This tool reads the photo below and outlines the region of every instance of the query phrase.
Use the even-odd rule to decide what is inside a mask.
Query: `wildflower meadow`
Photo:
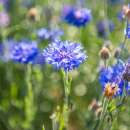
[[[0,130],[130,130],[130,0],[0,0]]]

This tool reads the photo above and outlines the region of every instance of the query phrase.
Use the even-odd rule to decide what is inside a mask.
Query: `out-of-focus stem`
[[[27,67],[26,76],[27,90],[27,95],[25,97],[25,108],[26,122],[25,120],[26,127],[30,126],[34,116],[35,112],[34,99],[33,94],[32,81],[32,77],[31,79],[32,75],[32,65],[28,64]]]
[[[68,72],[69,71],[64,72],[66,71],[62,71],[64,86],[64,90],[65,94],[63,107],[63,111],[61,115],[60,122],[60,126],[59,130],[63,130],[63,126],[67,128],[68,127],[69,113],[69,102],[70,88],[70,82],[72,81],[69,81]]]
[[[107,60],[105,58],[104,62],[104,66],[106,70],[107,68]]]
[[[108,100],[105,96],[104,98],[103,103],[102,107],[103,106],[102,110],[99,121],[99,124],[97,128],[99,128],[96,130],[102,130],[103,125],[105,117],[106,117],[107,110],[110,100]]]
[[[69,103],[68,105],[69,102],[68,99],[69,101],[69,89],[68,82],[69,84],[68,77],[68,72],[65,73],[64,81],[64,85],[65,97],[65,103],[68,108]]]

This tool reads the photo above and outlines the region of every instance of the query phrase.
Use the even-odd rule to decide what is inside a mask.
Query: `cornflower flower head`
[[[109,32],[113,32],[114,28],[115,30],[115,26],[114,23],[110,20],[106,20],[108,21],[101,20],[103,21],[99,21],[96,26],[97,30],[98,36],[105,38],[106,38],[108,34],[107,33],[107,27],[109,31]]]
[[[104,88],[104,95],[108,98],[110,99],[116,95],[119,90],[118,85],[114,83],[107,83]]]
[[[117,17],[120,22],[122,22],[124,19],[124,15],[123,11],[121,11],[117,13]]]
[[[0,4],[1,4],[6,7],[7,5],[8,7],[8,4],[9,0],[0,0]]]
[[[13,45],[11,49],[11,59],[14,61],[21,63],[32,63],[36,56],[37,56],[38,52],[39,51],[37,47],[37,43],[34,41],[23,40],[19,42],[18,43]]]
[[[42,40],[50,40],[59,39],[61,35],[62,36],[63,35],[63,31],[57,28],[54,29],[42,28],[38,30],[37,33],[38,38]]]
[[[51,43],[50,43],[48,47],[43,50],[43,54],[47,63],[52,65],[54,68],[59,69],[63,69],[65,71],[70,71],[76,68],[78,68],[81,63],[85,62],[85,61],[87,57],[84,50],[83,51],[83,47],[79,43],[75,43],[68,41],[64,41],[56,40]]]
[[[98,35],[101,37],[106,37],[107,34],[105,30],[106,30],[106,27],[104,22],[103,21],[99,21],[96,26]]]
[[[4,48],[3,50],[3,44],[0,44],[0,62],[2,60],[3,52]]]
[[[114,28],[115,30],[115,26],[113,22],[113,21],[110,20],[109,23],[109,31],[112,32],[113,32]]]
[[[124,70],[125,67],[124,62],[120,61],[119,60],[117,64],[116,62],[116,64],[112,66],[108,66],[107,68],[101,68],[99,75],[99,80],[101,85],[103,89],[104,92],[106,86],[109,82],[110,85],[108,86],[114,85],[112,84],[116,84],[117,87],[118,85],[118,91],[116,91],[116,95],[113,96],[121,95],[123,91],[124,84],[124,80],[122,78],[122,74]]]
[[[39,51],[38,54],[37,54],[32,62],[32,64],[37,64],[41,65],[45,64],[45,59],[41,51]]]
[[[9,0],[0,0],[0,3],[4,4],[5,3]]]
[[[62,17],[65,22],[69,24],[73,25],[77,27],[81,27],[84,26],[90,22],[92,18],[91,12],[92,11],[86,8],[81,8],[70,6],[64,6],[63,10],[62,11]]]

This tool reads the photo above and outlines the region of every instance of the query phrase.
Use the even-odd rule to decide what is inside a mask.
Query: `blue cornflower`
[[[109,23],[109,31],[112,32],[114,31],[115,27],[114,23],[112,23],[114,22],[110,20]]]
[[[96,26],[98,35],[101,37],[106,37],[107,35],[106,30],[106,26],[104,22],[105,21],[99,21]]]
[[[108,34],[106,33],[108,33],[107,30],[108,28],[111,33],[115,28],[115,26],[113,22],[109,20],[104,21],[106,20],[101,20],[103,21],[99,21],[96,26],[98,35],[101,37],[106,38]]]
[[[4,5],[6,7],[9,1],[7,0],[0,0],[0,4]]]
[[[4,40],[2,44],[1,42],[0,49],[1,47],[0,56],[0,60],[4,62],[8,62],[11,58],[11,55],[10,54],[12,46],[16,43],[16,41],[12,39],[6,39],[5,42]]]
[[[118,61],[118,63],[112,66],[106,67],[108,68],[103,68],[100,70],[99,79],[101,85],[103,89],[103,92],[107,84],[116,84],[117,87],[118,85],[118,90],[115,95],[115,96],[120,95],[122,95],[123,91],[124,83],[124,81],[122,77],[123,71],[124,73],[125,66],[124,62],[120,61]]]
[[[2,44],[0,44],[0,62],[2,60],[3,52],[4,48]]]
[[[57,28],[53,29],[44,28],[40,28],[37,32],[38,39],[39,38],[42,40],[50,40],[59,39],[61,35],[62,36],[63,35],[63,31]]]
[[[128,23],[126,29],[126,34],[127,38],[130,38],[130,23]]]
[[[32,63],[33,64],[37,64],[41,65],[45,64],[45,58],[42,53],[40,50],[34,59]]]
[[[63,9],[62,13],[62,17],[65,22],[67,23],[75,26],[80,27],[84,26],[90,22],[92,18],[91,11],[89,9],[85,8],[79,8],[71,6],[65,6]]]
[[[124,15],[123,11],[119,11],[121,12],[118,12],[117,17],[120,22],[123,21],[124,17]]]
[[[69,41],[62,41],[56,40],[50,44],[49,45],[48,47],[44,49],[43,54],[46,60],[46,62],[52,65],[53,65],[54,68],[59,69],[64,69],[64,71],[69,71],[79,67],[80,64],[84,62],[85,62],[85,61],[87,57],[85,54],[85,50],[84,52],[82,45],[78,43],[74,43]]]
[[[37,43],[34,41],[23,40],[19,42],[18,43],[13,45],[11,49],[11,59],[14,61],[21,63],[32,63],[36,56],[37,56],[38,52],[39,51],[37,47]]]

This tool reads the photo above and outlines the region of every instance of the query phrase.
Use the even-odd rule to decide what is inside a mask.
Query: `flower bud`
[[[115,58],[119,58],[121,52],[121,48],[116,48],[115,53],[114,51],[114,56]]]
[[[112,42],[108,40],[107,39],[104,43],[104,46],[110,50],[112,49]]]
[[[101,58],[104,60],[107,60],[109,58],[110,54],[110,52],[108,48],[107,47],[103,47],[100,51],[100,53],[99,53]]]
[[[39,19],[39,15],[38,10],[34,7],[35,8],[31,8],[28,12],[27,16],[30,20],[34,21],[38,21]]]
[[[129,6],[124,5],[122,9],[125,16],[129,19],[130,19],[130,10]]]

